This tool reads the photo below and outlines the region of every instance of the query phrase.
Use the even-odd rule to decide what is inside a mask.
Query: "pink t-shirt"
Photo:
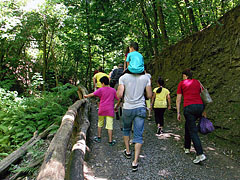
[[[113,88],[106,86],[108,87],[104,87],[100,88],[93,93],[96,96],[100,98],[100,103],[98,113],[99,116],[110,116],[114,117],[114,99],[117,99],[118,101],[118,98],[116,94],[116,90]]]
[[[192,104],[203,104],[200,94],[201,90],[201,87],[199,81],[195,79],[187,79],[182,81],[178,84],[177,93],[178,94],[182,94],[184,99],[184,107],[185,107]]]

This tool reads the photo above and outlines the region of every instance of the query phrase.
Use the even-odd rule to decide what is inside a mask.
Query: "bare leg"
[[[142,145],[143,144],[137,143],[135,145],[135,153],[134,158],[133,165],[137,165],[138,164],[138,160],[140,153]]]
[[[109,130],[108,128],[108,132],[109,142],[112,142],[112,138],[113,130]]]
[[[129,136],[123,136],[124,141],[126,149],[126,152],[129,154],[130,153],[129,140],[130,139]]]
[[[98,137],[101,137],[101,129],[103,128],[99,127],[98,128]]]

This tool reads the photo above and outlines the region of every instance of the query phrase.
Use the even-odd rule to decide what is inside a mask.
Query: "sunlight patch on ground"
[[[207,150],[214,151],[217,150],[211,147],[207,147],[205,149]]]
[[[171,173],[167,172],[169,171],[164,169],[162,171],[161,169],[158,173],[158,175],[166,177],[167,176]]]
[[[84,179],[87,180],[107,180],[109,179],[105,178],[96,177],[91,169],[91,168],[88,167],[86,162],[84,162],[83,170],[84,174]]]
[[[159,134],[158,139],[167,139],[171,137],[172,137],[176,140],[179,141],[181,138],[181,136],[173,133],[164,133],[160,135]]]

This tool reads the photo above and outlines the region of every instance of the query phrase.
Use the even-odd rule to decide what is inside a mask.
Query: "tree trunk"
[[[166,29],[164,16],[161,4],[160,5],[160,1],[157,0],[157,7],[159,18],[160,23],[160,27],[162,34],[164,45],[165,47],[168,46],[168,38]]]
[[[46,17],[44,14],[44,18],[43,33],[43,78],[44,82],[43,87],[43,91],[45,91],[46,78],[47,66],[47,49],[46,51],[47,45],[46,39],[47,37],[47,26]]]
[[[159,33],[156,26],[155,26],[153,22],[151,22],[151,21],[148,17],[146,13],[144,4],[143,3],[145,2],[141,1],[140,2],[140,6],[141,8],[144,21],[148,22],[146,23],[150,25],[151,25],[152,29],[153,29],[156,40],[155,38],[153,42],[154,55],[157,56],[158,52],[158,42],[157,44],[159,37]]]
[[[175,4],[179,12],[179,18],[181,18],[182,15],[183,19],[183,23],[182,23],[184,28],[181,28],[184,30],[182,31],[184,35],[185,36],[190,34],[190,32],[188,20],[180,5],[179,4],[178,0],[174,0],[175,2]],[[182,22],[181,19],[178,20]],[[181,13],[181,16],[180,15]]]
[[[192,30],[193,32],[197,32],[198,30],[198,29],[195,19],[192,7],[190,5],[189,0],[184,0],[188,10],[189,18],[191,22],[192,26]]]
[[[85,8],[86,14],[87,29],[88,45],[88,55],[89,61],[86,74],[87,74],[87,78],[88,76],[85,86],[88,87],[90,89],[92,89],[91,85],[92,79],[92,64],[91,49],[91,37],[90,32],[89,17],[89,11],[88,6],[89,8],[89,4],[88,0],[86,0],[86,10]]]
[[[51,51],[54,64],[55,80],[56,86],[57,88],[58,85],[58,75],[57,66],[56,59],[53,47],[52,45]]]

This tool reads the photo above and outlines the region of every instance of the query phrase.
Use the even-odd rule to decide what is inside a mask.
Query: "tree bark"
[[[162,34],[162,36],[165,48],[167,45],[168,47],[168,38],[166,29],[164,16],[161,4],[160,5],[160,1],[157,0],[157,7],[159,18],[160,23],[160,27]]]
[[[197,27],[194,15],[193,10],[190,6],[189,0],[184,0],[188,10],[189,18],[191,22],[192,26],[192,30],[193,32],[197,32],[198,31],[198,27]]]
[[[47,37],[47,28],[46,15],[44,15],[44,19],[43,30],[43,78],[44,82],[43,87],[43,91],[45,91],[46,76],[47,68],[47,63],[48,65],[47,60],[47,49],[46,51],[47,45],[46,39]]]
[[[153,42],[154,55],[157,56],[158,52],[158,45],[159,33],[157,29],[157,25],[156,27],[153,22],[149,19],[145,10],[145,7],[143,3],[145,2],[141,1],[140,4],[141,9],[144,21],[148,24],[151,25],[152,28],[154,32],[155,38],[155,40]]]
[[[85,8],[86,14],[87,29],[88,45],[88,49],[87,47],[88,53],[89,62],[88,64],[87,71],[86,73],[88,77],[85,86],[89,88],[87,89],[92,89],[91,85],[92,79],[92,64],[91,49],[91,37],[89,23],[89,11],[88,6],[89,8],[89,4],[88,0],[86,0],[86,10]]]
[[[175,4],[179,12],[179,21],[182,22],[181,17],[182,15],[183,19],[183,23],[181,24],[183,24],[182,28],[183,26],[182,31],[183,35],[185,36],[190,34],[190,32],[188,20],[180,5],[179,4],[178,0],[174,0],[175,2]]]
[[[83,168],[84,162],[84,158],[87,146],[86,147],[86,143],[87,131],[90,125],[90,123],[88,119],[88,110],[89,108],[88,103],[85,103],[84,109],[82,117],[83,124],[82,124],[80,129],[78,131],[77,137],[77,141],[74,145],[72,149],[71,159],[72,159],[70,163],[70,172],[68,177],[66,178],[70,180],[75,180],[84,179],[84,173]]]
[[[68,143],[72,133],[74,122],[78,112],[79,107],[84,103],[86,103],[87,99],[83,99],[75,102],[68,110],[62,119],[62,121],[61,125],[56,134],[51,142],[47,152],[45,156],[44,160],[37,178],[37,180],[64,180],[65,174],[65,168],[66,152]]]

